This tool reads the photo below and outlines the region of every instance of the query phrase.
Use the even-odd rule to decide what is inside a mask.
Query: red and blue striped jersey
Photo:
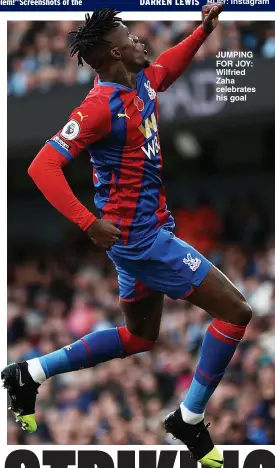
[[[150,246],[160,227],[166,224],[173,228],[174,221],[167,207],[165,190],[162,181],[162,160],[158,128],[159,116],[157,98],[157,92],[166,90],[185,69],[206,37],[204,32],[200,26],[188,39],[161,55],[157,61],[137,74],[135,90],[113,82],[102,82],[96,77],[94,87],[79,107],[72,112],[66,125],[48,143],[69,160],[79,155],[84,148],[88,151],[93,167],[93,180],[96,191],[95,204],[102,218],[111,219],[121,231],[122,239],[111,249],[116,254],[125,255],[131,251],[131,255],[138,255],[146,246]]]
[[[73,111],[67,124],[49,143],[60,149],[62,144],[62,152],[67,158],[71,159],[79,154],[84,147],[89,152],[93,168],[93,180],[96,192],[94,201],[101,218],[111,219],[122,232],[122,240],[117,246],[120,251],[121,246],[138,244],[142,247],[155,236],[159,226],[167,222],[173,225],[173,219],[167,208],[165,190],[161,179],[162,163],[158,130],[158,113],[157,94],[163,73],[163,68],[154,65],[138,73],[136,78],[136,89],[131,89],[119,84],[102,82],[96,77],[94,87],[80,106]]]

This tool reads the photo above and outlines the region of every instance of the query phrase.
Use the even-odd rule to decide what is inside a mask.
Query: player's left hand
[[[218,2],[216,3],[209,3],[203,6],[202,9],[202,24],[204,31],[208,34],[210,34],[217,26],[219,21],[218,16],[223,10],[224,8],[224,3],[222,2]]]

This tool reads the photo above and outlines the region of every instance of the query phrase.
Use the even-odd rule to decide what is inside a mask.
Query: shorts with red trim
[[[213,265],[207,259],[191,246],[182,240],[176,237],[171,230],[162,227],[159,231],[157,237],[152,245],[146,252],[143,259],[134,259],[126,258],[109,253],[108,254],[110,258],[114,263],[118,273],[119,292],[121,300],[132,302],[146,298],[158,292],[163,293],[173,299],[183,299],[189,296],[193,291],[195,286],[199,286]]]

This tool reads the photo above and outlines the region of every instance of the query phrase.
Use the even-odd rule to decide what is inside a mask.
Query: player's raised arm
[[[104,248],[108,248],[116,242],[120,236],[120,232],[109,220],[98,220],[76,197],[72,191],[63,173],[63,167],[79,155],[86,146],[95,142],[102,138],[110,131],[110,121],[107,109],[105,112],[101,102],[88,103],[81,106],[73,111],[66,125],[55,136],[48,140],[31,164],[27,172],[48,201],[61,213],[68,219],[79,226],[82,230],[87,232],[94,242]]]
[[[190,64],[193,58],[210,33],[214,30],[218,23],[218,16],[224,8],[224,3],[211,3],[205,5],[202,9],[202,24],[189,36],[180,43],[161,54],[150,68],[154,74],[154,80],[158,91],[165,91],[187,68]]]

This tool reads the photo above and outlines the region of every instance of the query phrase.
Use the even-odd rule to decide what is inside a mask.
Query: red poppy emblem
[[[139,111],[143,111],[144,109],[144,103],[142,99],[137,96],[136,96],[134,100],[134,103],[137,108]]]

